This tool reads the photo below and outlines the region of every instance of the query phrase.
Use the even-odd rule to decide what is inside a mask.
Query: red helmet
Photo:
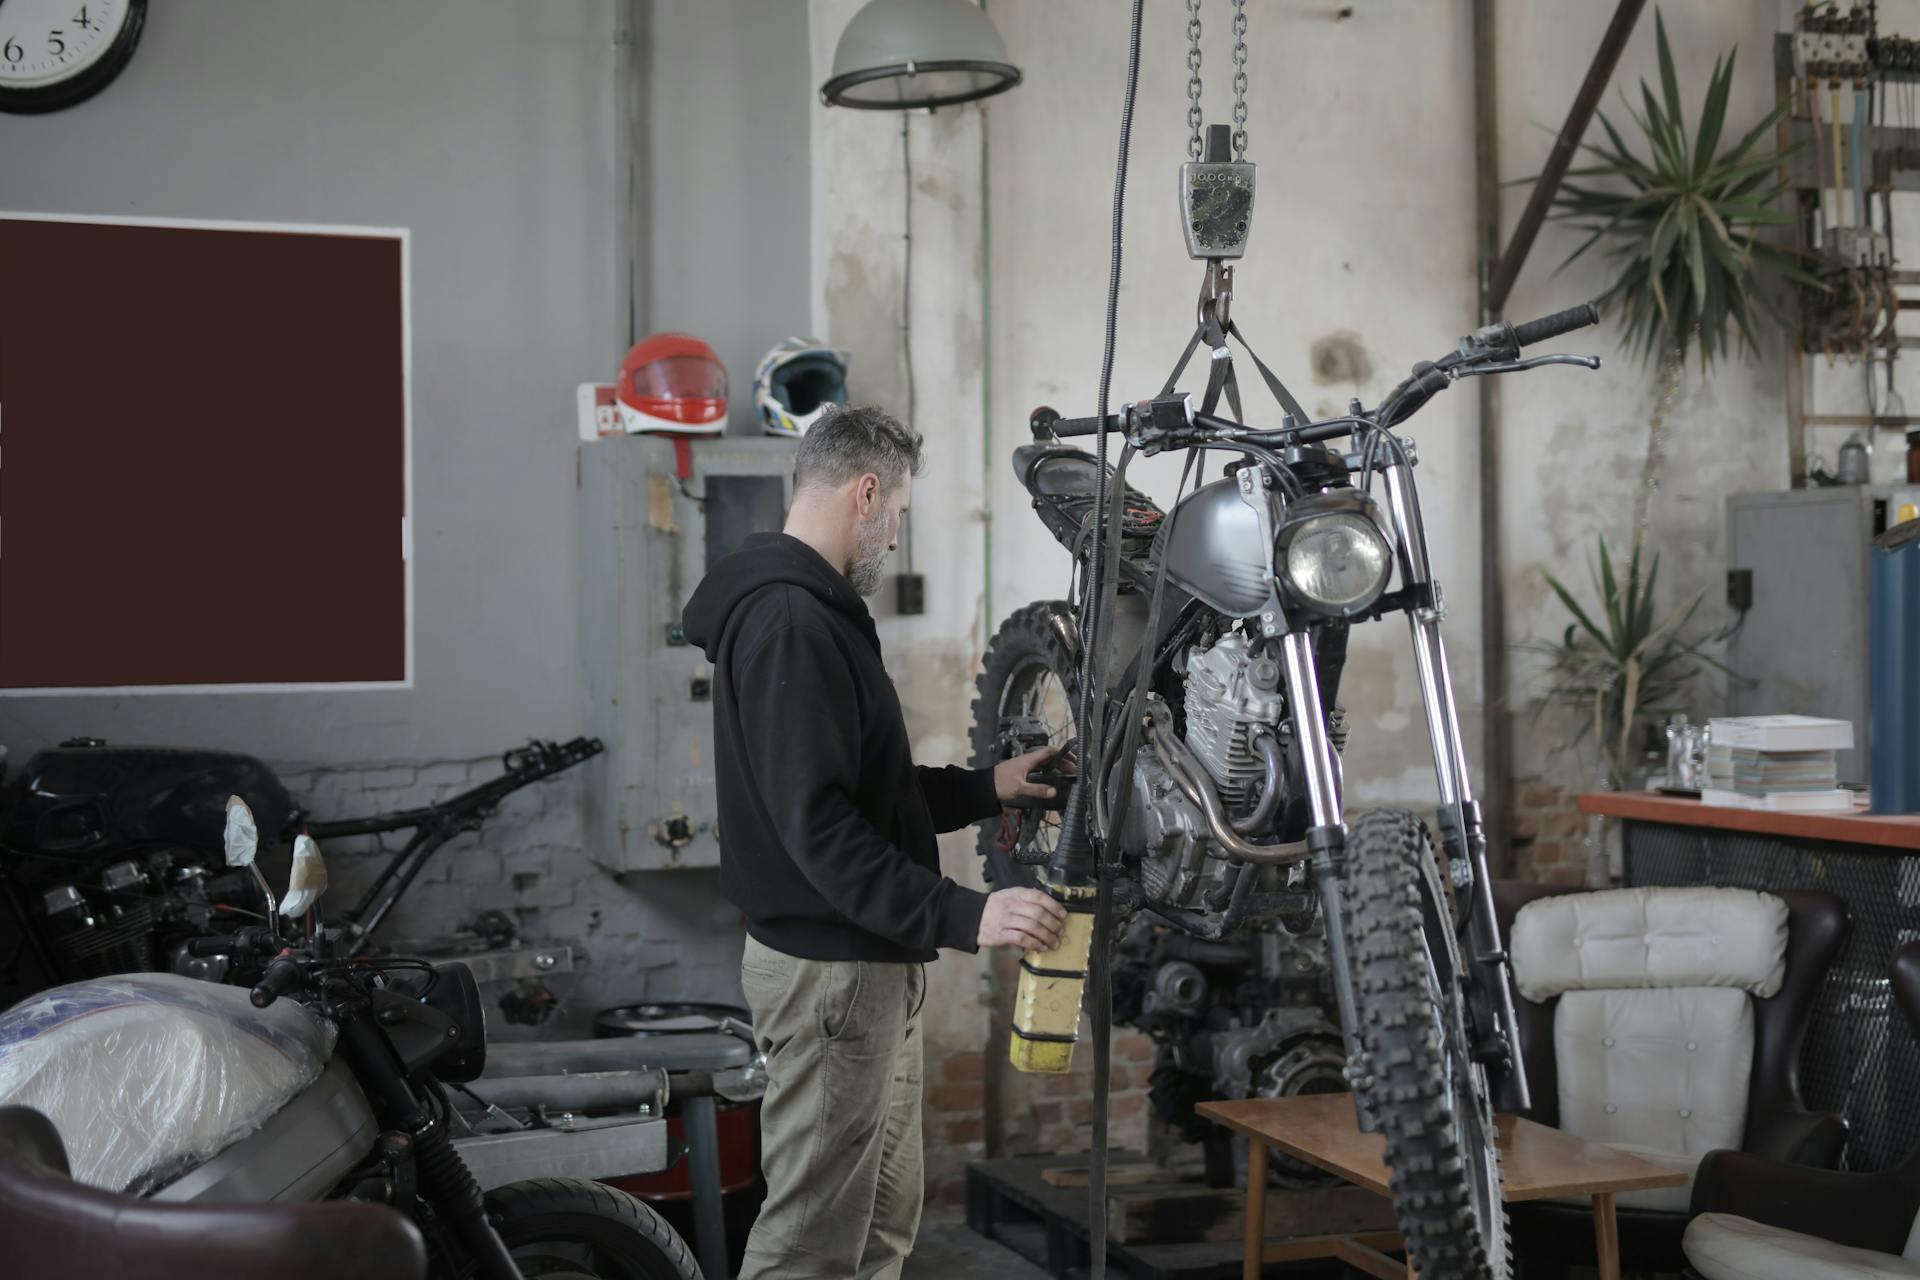
[[[625,431],[682,434],[719,434],[725,430],[728,408],[728,383],[725,368],[707,343],[688,334],[661,333],[647,337],[635,345],[622,361],[614,392]]]

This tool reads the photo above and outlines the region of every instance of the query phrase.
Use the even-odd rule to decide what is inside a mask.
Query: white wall
[[[614,0],[558,6],[436,0],[400,7],[364,0],[320,6],[289,0],[171,0],[152,9],[139,50],[124,75],[95,99],[51,116],[0,116],[0,210],[403,226],[411,229],[416,685],[409,691],[301,695],[0,697],[0,735],[19,761],[36,746],[74,735],[237,748],[280,762],[334,765],[478,757],[538,735],[571,736],[582,722],[574,560],[572,387],[615,359],[627,309],[618,251]],[[243,583],[253,626],[297,626],[301,611],[329,605],[301,599],[300,583]],[[289,379],[290,396],[302,377],[325,376],[324,364]],[[218,562],[203,565],[203,581],[219,581]]]
[[[1352,395],[1373,404],[1416,360],[1442,353],[1474,322],[1472,54],[1466,4],[1356,5],[1351,19],[1334,20],[1332,5],[1248,5],[1249,158],[1260,166],[1250,250],[1238,269],[1234,316],[1254,347],[1312,413],[1337,413]],[[1027,411],[1043,401],[1070,415],[1093,413],[1100,365],[1110,206],[1126,54],[1125,5],[1075,2],[991,6],[1028,83],[995,103],[992,116],[994,612],[1003,617],[1023,600],[1064,596],[1069,559],[1033,518],[1007,457],[1027,436]],[[1113,393],[1115,403],[1155,394],[1191,330],[1202,266],[1187,258],[1174,206],[1178,165],[1187,158],[1185,5],[1169,0],[1147,3],[1128,195],[1126,248]],[[1471,395],[1438,398],[1411,429],[1440,580],[1450,601],[1449,638],[1461,700],[1478,704],[1476,449]],[[1341,699],[1355,719],[1346,777],[1356,803],[1418,800],[1433,789],[1404,627],[1387,624],[1356,630]],[[1208,8],[1202,42],[1207,121],[1227,121],[1231,103],[1231,38],[1225,5]],[[1317,381],[1309,354],[1318,340],[1354,336],[1373,370],[1361,383]],[[1134,473],[1162,503],[1172,500],[1180,463],[1172,457],[1138,465]],[[1248,414],[1277,425],[1280,413],[1246,360],[1237,362]],[[1203,360],[1181,386],[1204,387]],[[1468,714],[1469,749],[1477,752],[1478,725]]]

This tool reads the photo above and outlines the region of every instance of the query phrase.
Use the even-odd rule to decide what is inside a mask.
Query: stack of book
[[[1796,715],[1719,718],[1710,721],[1706,788],[1701,792],[1702,803],[1719,806],[1781,810],[1850,810],[1854,804],[1851,792],[1838,788],[1835,752],[1853,747],[1851,722]]]

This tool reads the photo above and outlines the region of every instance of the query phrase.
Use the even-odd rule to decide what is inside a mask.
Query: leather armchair
[[[427,1262],[422,1237],[413,1223],[387,1206],[341,1202],[216,1206],[148,1201],[100,1190],[71,1180],[64,1146],[50,1119],[27,1107],[0,1107],[0,1241],[5,1241],[6,1274],[26,1276],[111,1276],[123,1280],[207,1280],[211,1277],[248,1276],[271,1280],[424,1280]]]
[[[1878,1172],[1854,1173],[1808,1168],[1743,1152],[1717,1151],[1705,1158],[1695,1183],[1684,1247],[1693,1272],[1707,1280],[1800,1280],[1808,1276],[1862,1278],[1920,1275],[1920,1152],[1916,1151],[1898,1166]],[[1920,943],[1909,943],[1895,954],[1891,978],[1893,996],[1915,1034],[1920,1036]]]
[[[1847,1132],[1840,1116],[1809,1111],[1800,1100],[1798,1058],[1812,1004],[1848,930],[1844,903],[1825,893],[1790,891],[1770,895],[1786,905],[1786,939],[1783,970],[1773,994],[1751,996],[1752,1046],[1744,1119],[1737,1129],[1741,1150],[1781,1161],[1829,1167],[1836,1163]],[[1534,1269],[1529,1274],[1570,1265],[1592,1265],[1595,1259],[1588,1205],[1538,1202],[1510,1206],[1517,1255]],[[1622,1263],[1629,1270],[1677,1271],[1683,1264],[1681,1241],[1688,1219],[1683,1192],[1672,1205],[1659,1203],[1660,1193],[1622,1196],[1618,1209]],[[1528,1119],[1562,1128],[1562,1079],[1556,1044],[1556,1017],[1562,997],[1557,993],[1539,1000],[1517,999],[1521,1057],[1534,1103]],[[1512,952],[1515,918],[1529,904],[1587,891],[1519,882],[1496,882],[1492,888],[1503,941]],[[1687,1163],[1687,1156],[1661,1156],[1666,1163]],[[1582,1136],[1605,1141],[1605,1136],[1586,1131]]]

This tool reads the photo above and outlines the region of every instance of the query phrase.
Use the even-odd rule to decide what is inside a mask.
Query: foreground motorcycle
[[[276,921],[183,942],[187,955],[228,960],[235,986],[198,981],[176,974],[129,974],[54,987],[0,1014],[0,1106],[28,1106],[52,1118],[82,1183],[167,1200],[217,1204],[360,1199],[390,1205],[414,1220],[426,1240],[433,1276],[518,1280],[523,1276],[565,1276],[588,1280],[699,1280],[685,1242],[639,1200],[595,1182],[548,1178],[511,1183],[483,1194],[453,1143],[446,1086],[476,1080],[485,1064],[484,1010],[471,971],[463,964],[350,954],[355,933],[314,924],[326,873],[309,841],[302,840],[282,913],[309,921],[303,932]],[[251,867],[252,819],[241,805],[228,813],[229,864]]]
[[[188,940],[262,919],[267,897],[251,877],[226,865],[217,837],[229,795],[246,795],[269,842],[289,843],[302,831],[321,841],[409,830],[413,833],[342,921],[359,929],[350,946],[361,950],[435,852],[459,834],[478,830],[508,794],[577,765],[603,750],[598,740],[538,741],[502,755],[500,775],[427,807],[360,819],[314,821],[297,806],[271,768],[252,756],[223,751],[110,745],[98,739],[77,739],[35,754],[0,794],[0,1007],[59,982],[148,970],[220,980],[226,961],[188,954]]]
[[[981,840],[995,882],[1036,884],[1084,912],[1097,878],[1110,895],[1111,935],[1136,918],[1204,943],[1302,937],[1321,927],[1361,1126],[1384,1134],[1402,1232],[1423,1277],[1505,1277],[1510,1266],[1495,1144],[1494,1108],[1525,1109],[1510,972],[1495,923],[1479,809],[1474,800],[1441,629],[1445,605],[1433,573],[1414,475],[1415,448],[1393,430],[1453,381],[1563,363],[1597,369],[1595,357],[1520,357],[1522,348],[1598,321],[1586,305],[1526,325],[1490,324],[1415,371],[1377,406],[1318,423],[1290,415],[1278,429],[1259,429],[1197,409],[1191,396],[1167,393],[1103,418],[1068,420],[1041,409],[1013,463],[1042,521],[1091,577],[1082,599],[1096,601],[1098,649],[1083,665],[1083,605],[1042,601],[1016,612],[991,642],[978,683],[975,736],[977,764],[1053,742],[1074,762],[1089,803],[1011,812]],[[1341,758],[1347,730],[1335,707],[1351,628],[1395,613],[1407,617],[1438,785],[1438,852],[1418,816],[1393,810],[1343,816]],[[1209,456],[1230,456],[1227,473],[1164,510],[1124,481],[1131,456],[1187,449],[1189,470]],[[1072,1043],[1072,1028],[1015,1019],[1015,1061],[1038,1045]],[[1058,441],[1101,432],[1120,432],[1127,447],[1104,476],[1094,456]],[[1083,669],[1094,671],[1090,717],[1092,751],[1080,750],[1074,713]],[[1029,954],[1022,984],[1070,975],[1074,966]],[[1072,828],[1084,819],[1100,864]],[[1158,993],[1164,1008],[1183,996],[1172,986]]]

